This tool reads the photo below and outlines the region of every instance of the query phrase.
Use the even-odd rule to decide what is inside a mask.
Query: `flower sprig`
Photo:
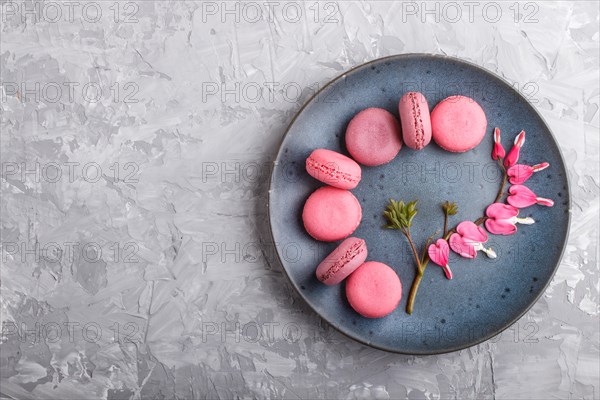
[[[442,236],[430,244],[439,231],[428,238],[420,258],[410,232],[414,217],[418,214],[417,200],[407,203],[390,199],[383,214],[387,222],[385,228],[401,231],[408,241],[414,255],[417,272],[410,291],[406,310],[408,314],[412,314],[417,292],[428,262],[432,261],[443,269],[447,279],[452,279],[453,275],[448,264],[449,249],[466,258],[475,259],[479,250],[491,258],[496,258],[495,250],[483,246],[488,240],[488,235],[481,225],[485,223],[486,228],[491,234],[508,235],[517,232],[516,223],[530,225],[535,222],[532,217],[518,218],[519,209],[536,204],[550,206],[554,204],[552,200],[539,197],[529,189],[521,184],[537,172],[550,166],[545,162],[531,167],[517,164],[521,149],[525,142],[525,131],[521,131],[514,140],[514,144],[507,156],[501,142],[501,133],[499,128],[495,128],[492,159],[496,160],[502,175],[501,183],[496,197],[491,205],[487,207],[485,215],[474,221],[462,221],[453,228],[448,230],[449,217],[458,214],[458,205],[454,202],[446,201],[440,205],[444,214],[443,232]],[[501,203],[509,177],[511,185],[507,200],[509,204]]]
[[[409,296],[409,304],[406,311],[411,314],[414,301],[419,285],[424,273],[426,263],[424,264],[417,251],[411,235],[410,230],[414,218],[418,212],[416,200],[405,204],[403,201],[397,201],[390,199],[385,211],[384,216],[388,223],[383,227],[390,229],[398,230],[402,232],[407,239],[414,255],[417,269],[417,275],[413,283]]]
[[[390,198],[389,203],[384,212],[384,216],[388,223],[383,227],[390,229],[400,230],[406,237],[410,245],[414,255],[418,270],[421,271],[421,260],[419,257],[411,235],[410,230],[414,218],[418,212],[416,200],[405,204],[403,201],[396,201]]]
[[[441,206],[444,213],[444,220],[443,235],[444,237],[448,233],[447,226],[448,221],[448,217],[457,214],[458,210],[457,204],[454,202],[445,201]]]

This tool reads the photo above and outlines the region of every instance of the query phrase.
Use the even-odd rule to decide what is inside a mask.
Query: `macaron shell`
[[[368,253],[366,242],[361,238],[351,237],[346,239],[317,266],[316,273],[317,279],[327,285],[334,285],[339,283],[343,280],[361,265],[363,264],[367,257]]]
[[[485,113],[479,104],[472,99],[464,96],[452,96],[443,100],[435,107],[431,113],[431,122],[433,138],[438,145],[447,151],[456,152],[463,152],[471,150],[481,143],[487,128],[487,121]]]
[[[360,204],[354,195],[349,191],[329,186],[325,186],[318,189],[310,195],[305,204],[302,215],[303,222],[306,230],[314,239],[328,242],[343,239],[347,237],[353,233],[360,223],[362,216],[362,209]]]
[[[371,318],[381,318],[391,313],[398,305],[402,296],[402,285],[398,276],[394,270],[385,264],[378,262],[371,261],[363,264],[349,276],[346,282],[346,295],[349,302],[353,309],[364,317]]]
[[[346,146],[351,156],[360,163],[367,166],[378,166],[389,162],[396,156],[402,147],[402,143],[400,133],[400,125],[395,117],[389,111],[379,108],[368,108],[355,115],[348,125],[345,137]]]
[[[361,179],[361,169],[360,165],[350,158],[344,155],[334,151],[326,149],[315,149],[306,160],[306,169],[309,174],[316,179],[329,185],[342,189],[352,189],[356,187]]]
[[[430,117],[429,106],[424,95],[417,92],[407,92],[401,99],[399,103],[399,112],[402,129],[402,135],[404,143],[409,147],[416,150],[421,150],[430,143],[432,135]]]

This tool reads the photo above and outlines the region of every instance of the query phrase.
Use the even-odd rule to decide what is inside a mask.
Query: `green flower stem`
[[[498,163],[503,173],[503,178],[501,186],[499,191],[494,201],[494,204],[498,202],[502,199],[507,181],[508,177],[506,169],[504,166],[503,162],[503,158],[498,158]]]
[[[406,236],[409,243],[413,252],[417,266],[418,271],[422,271],[421,262],[419,258],[418,253],[415,246],[411,236],[410,234],[410,230],[406,229],[404,232],[405,236]]]
[[[418,289],[424,273],[424,271],[426,264],[424,264],[422,270],[417,270],[417,275],[414,280],[410,290],[406,311],[409,315],[412,314],[414,303]]]
[[[443,235],[445,236],[447,233],[448,215],[447,212],[445,212],[444,214],[444,218]]]

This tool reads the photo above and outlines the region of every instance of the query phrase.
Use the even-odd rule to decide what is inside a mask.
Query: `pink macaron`
[[[369,166],[378,166],[389,162],[397,155],[401,148],[402,144],[400,134],[400,126],[396,118],[391,113],[384,109],[378,108],[368,108],[358,113],[350,122],[346,131],[345,140],[348,151],[355,160],[364,165]]]
[[[433,138],[438,145],[444,149],[451,152],[464,152],[472,149],[479,145],[485,135],[487,127],[487,121],[485,113],[479,104],[474,100],[468,97],[462,96],[451,96],[438,103],[431,113],[431,122]]]
[[[329,185],[342,189],[352,189],[356,187],[361,179],[361,167],[352,159],[344,155],[334,151],[326,149],[315,149],[306,160],[306,169],[309,174],[316,179]]]
[[[317,266],[316,273],[317,279],[327,285],[335,285],[339,283],[343,280],[361,265],[363,264],[366,259],[368,253],[366,243],[362,238],[350,237],[346,239]]]
[[[430,143],[432,137],[429,107],[426,98],[421,93],[415,92],[407,92],[401,99],[399,103],[399,112],[402,128],[402,135],[404,143],[409,147],[416,150],[421,150]]]
[[[363,264],[349,276],[346,282],[346,294],[349,302],[353,309],[361,315],[368,318],[381,318],[391,313],[398,305],[402,296],[402,285],[398,276],[394,270],[385,264],[378,262],[371,261]]]
[[[360,204],[356,198],[350,191],[329,186],[325,186],[318,189],[311,194],[305,203],[302,215],[303,222],[306,230],[314,239],[331,242],[345,238],[352,234],[361,222],[362,214],[362,209]]]

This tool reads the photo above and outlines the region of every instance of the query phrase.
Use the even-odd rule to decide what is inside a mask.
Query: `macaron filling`
[[[361,181],[351,174],[342,172],[338,168],[330,166],[331,165],[321,163],[315,160],[310,156],[306,161],[306,165],[326,177],[329,182],[337,182],[341,181],[351,183],[356,185]]]
[[[357,257],[358,255],[363,253],[367,249],[364,245],[364,241],[358,241],[353,244],[343,257],[337,261],[324,273],[317,278],[323,282],[327,280],[337,273],[342,267]]]
[[[415,140],[416,148],[420,149],[424,147],[424,139],[425,135],[421,113],[421,110],[416,97],[415,93],[412,92],[408,94],[411,104],[412,111],[414,118],[415,136]]]

